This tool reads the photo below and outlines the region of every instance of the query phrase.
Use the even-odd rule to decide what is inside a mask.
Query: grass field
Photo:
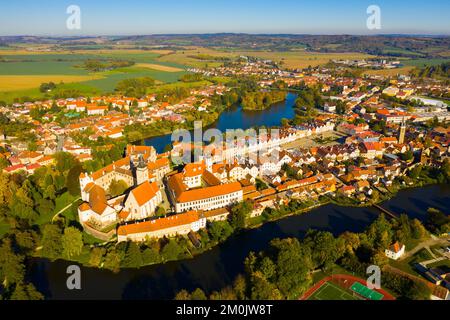
[[[308,300],[360,300],[355,296],[354,296],[343,288],[341,288],[335,284],[330,282],[326,282],[317,290],[310,296]]]
[[[55,209],[51,212],[50,212],[46,215],[40,215],[36,222],[37,225],[42,225],[48,223],[50,223],[55,214],[64,208],[78,197],[74,196],[73,196],[66,192],[55,199]]]

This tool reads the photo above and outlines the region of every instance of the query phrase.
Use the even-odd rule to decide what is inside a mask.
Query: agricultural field
[[[159,71],[168,72],[183,72],[184,70],[179,68],[168,66],[158,64],[144,63],[138,63],[140,64],[136,64],[136,67],[147,69],[155,70]]]
[[[42,83],[51,81],[55,83],[70,83],[87,81],[100,78],[94,75],[85,75],[87,76],[79,75],[0,75],[0,92],[4,92],[15,91],[19,88],[22,89],[30,89],[34,88],[39,87]]]
[[[422,67],[426,66],[427,65],[438,65],[450,61],[450,57],[447,59],[444,58],[440,59],[411,59],[403,61],[402,62],[405,66]]]
[[[370,55],[359,53],[314,53],[303,51],[285,51],[281,52],[265,51],[233,51],[217,50],[206,48],[200,48],[192,47],[186,50],[175,51],[169,54],[164,55],[157,59],[158,61],[167,62],[178,62],[189,66],[202,68],[206,66],[213,67],[220,65],[222,63],[212,60],[202,60],[194,58],[194,56],[202,55],[215,57],[218,58],[222,57],[229,58],[237,58],[242,55],[257,57],[283,63],[284,67],[292,69],[297,68],[304,68],[310,66],[314,67],[320,65],[328,63],[331,59],[364,59],[374,57]]]
[[[352,60],[373,58],[373,56],[367,54],[357,53],[315,53],[303,51],[279,52],[267,52],[249,51],[244,52],[240,52],[239,55],[244,55],[253,56],[278,62],[282,62],[284,67],[291,69],[301,68],[305,68],[309,66],[315,67],[327,63],[331,60],[336,59],[347,59]]]
[[[76,90],[83,94],[103,93],[112,92],[119,81],[129,78],[146,77],[154,78],[159,83],[170,83],[177,82],[181,76],[185,74],[186,66],[177,63],[161,62],[155,60],[163,54],[167,54],[168,50],[155,52],[140,50],[82,50],[74,52],[65,51],[51,52],[32,52],[19,49],[20,50],[0,50],[0,100],[10,102],[15,98],[22,97],[40,98],[44,96],[38,89],[41,83],[52,81],[58,85],[57,90]],[[89,59],[98,60],[123,60],[135,62],[134,66],[99,72],[90,72],[82,67],[84,62]]]
[[[51,81],[57,84],[57,91],[74,90],[83,95],[99,94],[113,92],[118,82],[127,78],[150,77],[156,80],[157,84],[173,84],[186,85],[178,81],[187,71],[188,67],[216,67],[222,65],[225,59],[233,60],[243,55],[256,57],[275,61],[290,69],[326,64],[333,59],[357,59],[374,58],[370,55],[361,53],[313,53],[302,50],[278,52],[274,51],[245,51],[196,47],[190,46],[178,50],[154,49],[140,50],[127,48],[123,46],[114,46],[115,49],[105,49],[100,45],[88,48],[79,47],[72,49],[34,45],[31,51],[25,47],[7,48],[0,49],[0,101],[12,102],[17,97],[46,98],[38,89],[41,83]],[[449,59],[403,59],[403,68],[388,70],[374,70],[366,71],[367,74],[376,74],[388,76],[399,74],[407,74],[415,67],[426,63],[438,64]],[[106,71],[91,72],[83,68],[83,64],[87,59],[104,61],[117,60],[131,61],[135,65]]]
[[[237,58],[239,54],[221,51],[207,48],[193,47],[189,47],[183,50],[173,51],[162,55],[158,58],[156,60],[160,62],[179,63],[187,66],[199,68],[212,67],[217,67],[223,64],[222,62],[214,60],[203,60],[195,58],[195,56],[209,56],[217,58],[225,57],[226,58]]]
[[[368,70],[364,72],[364,74],[371,75],[376,75],[388,77],[393,76],[399,75],[399,74],[403,75],[407,75],[415,68],[412,66],[404,66],[406,67],[402,67],[393,69],[372,70]]]

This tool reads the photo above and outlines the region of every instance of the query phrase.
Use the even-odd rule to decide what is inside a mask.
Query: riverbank
[[[215,127],[214,124],[218,124],[221,116],[225,111],[236,109],[249,112],[250,113],[254,112],[256,113],[270,109],[280,104],[286,103],[289,97],[290,92],[280,91],[283,95],[284,98],[276,99],[269,104],[262,104],[254,108],[249,108],[243,105],[233,105],[228,107],[223,105],[216,107],[216,111],[207,114],[206,116],[199,119],[195,119],[195,121],[202,121],[202,129],[213,127]],[[180,124],[177,123],[175,128],[173,123],[167,122],[169,123],[161,125],[155,124],[158,128],[154,128],[152,123],[150,126],[141,126],[145,128],[138,131],[146,133],[137,140],[129,141],[133,144],[142,144],[143,140],[146,145],[150,145],[144,141],[166,136],[167,135],[171,135],[175,129],[184,129],[191,131],[194,129],[193,123],[186,125],[184,123]],[[250,127],[242,128],[243,130],[247,129]],[[217,128],[220,130],[224,130],[224,128]],[[210,116],[214,114],[214,118]],[[147,132],[152,130],[152,133]]]
[[[223,109],[215,120],[211,122],[203,123],[203,128],[215,128],[223,132],[226,132],[226,130],[239,129],[245,130],[251,128],[262,126],[269,127],[276,127],[282,125],[282,119],[292,119],[295,115],[294,105],[297,94],[287,92],[284,100],[280,102],[271,105],[269,108],[262,110],[247,111],[243,109],[242,105],[236,105]],[[166,130],[167,134],[163,135],[159,134],[152,134],[147,138],[143,139],[145,145],[154,147],[158,153],[163,153],[166,146],[172,143],[171,138],[172,128]],[[135,142],[142,144],[142,140]]]
[[[83,288],[80,292],[67,290],[65,284],[67,276],[66,270],[73,262],[59,260],[52,262],[46,259],[32,258],[27,268],[30,277],[40,292],[44,293],[46,297],[53,299],[172,299],[180,289],[194,290],[199,287],[209,292],[223,288],[233,281],[237,275],[243,272],[243,261],[251,251],[257,252],[266,249],[272,239],[292,237],[302,239],[309,229],[329,231],[337,236],[345,232],[361,232],[380,215],[379,211],[374,208],[341,207],[330,203],[307,212],[265,223],[257,228],[251,228],[231,236],[226,240],[201,254],[181,260],[132,269],[124,268],[115,273],[107,269],[81,266],[83,281]],[[397,214],[406,213],[410,217],[424,221],[427,216],[426,211],[430,206],[447,213],[450,200],[450,186],[445,184],[403,190],[395,197],[383,203],[383,207]]]
[[[389,197],[384,197],[372,202],[367,202],[363,204],[348,205],[335,200],[328,196],[321,196],[318,200],[314,201],[301,202],[294,199],[287,206],[283,206],[277,209],[270,209],[265,211],[261,216],[247,219],[245,227],[241,230],[232,232],[218,241],[209,238],[207,231],[201,230],[200,233],[202,240],[202,245],[199,249],[193,245],[184,237],[178,237],[174,240],[184,248],[185,253],[174,259],[162,257],[159,259],[154,260],[150,263],[142,263],[138,266],[114,268],[113,269],[100,266],[99,269],[109,269],[116,272],[120,270],[133,269],[159,265],[163,265],[170,262],[194,259],[204,254],[225,243],[232,237],[237,237],[241,234],[252,230],[260,228],[269,223],[273,223],[287,219],[294,216],[299,216],[328,205],[332,205],[342,208],[358,208],[365,209],[373,207],[376,204],[382,204],[395,198],[399,192],[420,188],[416,185],[413,186],[406,186],[398,189],[395,193],[391,193]],[[70,261],[78,263],[86,267],[93,267],[90,263],[89,253],[86,252],[76,259]],[[100,242],[90,245],[90,250],[100,246],[104,246],[110,244],[115,245],[114,241],[109,241],[104,243]],[[47,258],[36,254],[35,258]],[[433,186],[432,183],[426,186]]]

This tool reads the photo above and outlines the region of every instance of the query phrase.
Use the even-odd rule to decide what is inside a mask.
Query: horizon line
[[[7,37],[37,37],[60,38],[84,38],[107,37],[135,37],[158,36],[181,36],[216,35],[241,35],[264,36],[358,36],[362,37],[367,36],[367,37],[386,36],[405,36],[412,37],[410,36],[431,37],[450,37],[450,33],[447,34],[443,33],[388,33],[367,34],[347,33],[271,33],[258,33],[236,32],[205,32],[203,33],[162,33],[140,34],[101,34],[81,35],[83,34],[75,35],[65,35],[63,34],[59,35],[43,34],[37,35],[27,34],[5,35],[0,35],[0,37],[6,38]]]

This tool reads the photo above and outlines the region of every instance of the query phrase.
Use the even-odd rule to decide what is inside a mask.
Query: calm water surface
[[[221,114],[216,122],[209,126],[211,128],[216,128],[224,132],[228,129],[246,129],[258,126],[280,126],[282,118],[293,118],[295,115],[294,106],[297,95],[288,92],[285,102],[277,103],[267,109],[259,111],[246,111],[242,110],[242,106],[236,106],[228,109]],[[153,145],[158,153],[162,153],[167,145],[171,143],[171,134],[161,136],[153,137],[144,140],[145,145],[149,146]]]

